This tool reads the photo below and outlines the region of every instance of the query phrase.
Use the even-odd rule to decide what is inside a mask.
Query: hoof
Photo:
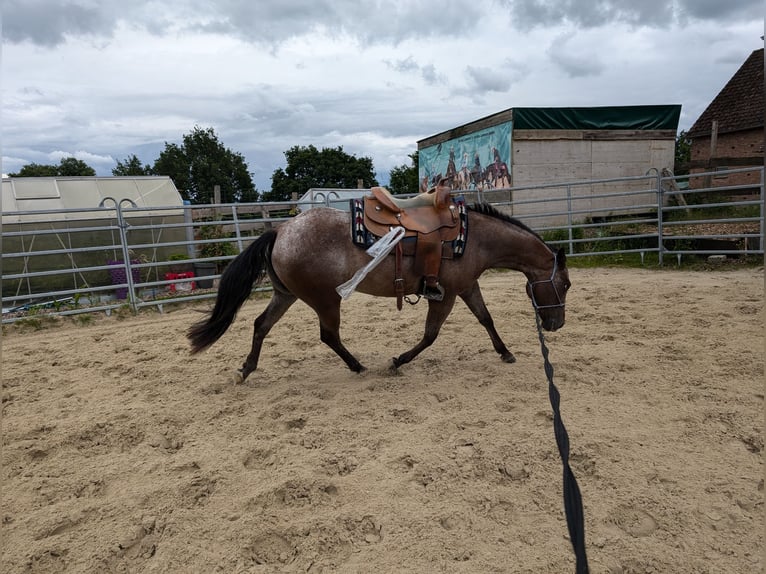
[[[503,362],[511,364],[516,362],[516,358],[515,357],[512,353],[508,352],[508,353],[501,355],[501,359]]]
[[[400,364],[397,358],[392,358],[388,365],[388,370],[387,368],[388,373],[392,375],[396,375],[400,374],[399,370],[399,364]]]
[[[241,371],[237,371],[234,375],[231,376],[230,381],[232,384],[237,385],[244,383],[245,377],[244,377],[242,372]]]
[[[358,363],[356,365],[350,366],[349,367],[351,371],[360,374],[364,373],[367,369],[362,365]]]

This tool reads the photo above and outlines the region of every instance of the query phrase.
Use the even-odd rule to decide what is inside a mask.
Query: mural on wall
[[[435,185],[443,178],[447,178],[452,190],[498,189],[511,186],[511,144],[512,122],[506,122],[501,124],[471,133],[461,137],[419,150],[419,166],[420,190],[424,191]]]

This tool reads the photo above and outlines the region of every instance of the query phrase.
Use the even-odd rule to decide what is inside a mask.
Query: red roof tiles
[[[710,136],[712,120],[718,120],[718,133],[732,132],[755,129],[764,127],[764,48],[752,52],[748,58],[709,105],[689,130],[688,134],[689,138]]]

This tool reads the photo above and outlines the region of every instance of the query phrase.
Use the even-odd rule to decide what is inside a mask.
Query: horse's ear
[[[556,256],[556,261],[560,266],[564,266],[566,263],[566,256],[564,248],[562,247],[557,251]]]

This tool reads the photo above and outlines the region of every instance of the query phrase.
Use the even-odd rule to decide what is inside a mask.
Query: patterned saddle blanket
[[[377,201],[371,197],[350,199],[352,241],[357,245],[366,249],[373,244],[392,227],[396,225],[402,225],[407,229],[406,218],[401,220],[391,219],[393,214],[384,209],[377,209]],[[460,257],[464,252],[467,240],[468,220],[464,197],[451,198],[453,208],[457,216],[456,225],[434,229],[432,232],[441,234],[446,239],[443,243],[443,258],[451,259]],[[415,251],[418,233],[418,229],[408,229],[407,233],[401,243],[404,255],[413,255]],[[427,207],[418,209],[434,209]]]

